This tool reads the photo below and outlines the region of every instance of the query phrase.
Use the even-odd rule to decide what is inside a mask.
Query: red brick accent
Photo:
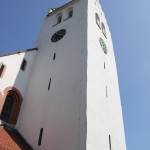
[[[0,114],[1,114],[4,103],[2,92],[0,90]]]
[[[0,150],[32,150],[32,149],[17,131],[13,129],[12,130],[8,130],[7,127],[3,126],[0,126]]]
[[[2,94],[0,90],[0,102],[2,99]]]
[[[10,115],[8,123],[10,124],[14,124],[14,126],[17,122],[17,121],[19,114],[22,102],[23,99],[21,94],[17,88],[11,86],[6,88],[5,88],[4,92],[4,96],[2,97],[2,101],[0,103],[0,112],[1,114],[5,101],[7,96],[10,95],[12,96],[10,97],[13,97],[14,102],[13,104],[12,111]]]

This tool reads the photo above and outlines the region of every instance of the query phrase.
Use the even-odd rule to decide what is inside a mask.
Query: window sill
[[[73,17],[69,17],[63,20],[64,21],[65,21]]]
[[[58,23],[52,26],[53,27],[57,25],[61,23]]]

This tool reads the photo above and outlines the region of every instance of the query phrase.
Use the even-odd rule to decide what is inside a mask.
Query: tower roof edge
[[[65,7],[66,7],[74,3],[75,2],[80,1],[78,0],[73,0],[61,6],[56,8],[52,8],[48,9],[47,16],[46,14],[47,17],[51,15],[57,11],[58,11],[64,8]]]

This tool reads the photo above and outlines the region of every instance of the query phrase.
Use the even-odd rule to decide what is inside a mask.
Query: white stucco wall
[[[85,109],[86,97],[86,52],[86,10],[86,5],[81,1],[74,1],[71,5],[64,7],[58,11],[54,14],[45,19],[44,23],[36,43],[36,47],[38,47],[38,51],[36,56],[35,61],[27,91],[25,98],[27,102],[27,106],[22,107],[22,111],[20,115],[21,120],[18,129],[27,140],[34,149],[39,150],[47,150],[51,149],[60,150],[70,150],[85,149],[86,141],[86,133],[85,118],[86,113]],[[67,9],[73,6],[73,17],[55,26],[53,26],[56,22],[56,15],[63,12],[63,16],[62,20],[66,19],[67,15]],[[55,43],[51,43],[51,38],[54,33],[61,29],[66,29],[66,34],[64,38],[59,41]],[[38,146],[38,142],[39,134],[41,128],[43,128],[43,133],[42,142],[41,146]],[[84,115],[81,115],[83,110],[81,104],[84,100]],[[48,91],[48,85],[51,77],[51,87]],[[57,59],[53,60],[54,53],[56,53],[56,58]]]
[[[111,137],[111,143],[112,149],[119,150],[125,150],[126,148],[125,144],[124,129],[122,117],[122,113],[119,92],[118,81],[114,54],[111,37],[104,14],[99,4],[96,0],[92,0],[94,1],[89,1],[88,6],[88,47],[87,70],[87,150],[96,150],[94,149],[106,150],[110,149],[109,146],[109,134]],[[107,39],[103,34],[102,29],[97,26],[95,18],[95,12],[99,15],[101,22],[103,22],[106,28]],[[100,36],[105,41],[108,51],[108,55],[104,54],[99,42]],[[106,85],[107,87],[107,97],[106,94]],[[104,61],[105,63],[105,70],[104,67]]]
[[[112,145],[112,149],[121,150],[126,150],[125,143],[124,132],[120,99],[116,67],[115,62],[113,48],[110,34],[105,17],[97,0],[76,0],[60,9],[48,17],[45,18],[44,23],[38,37],[36,44],[38,51],[34,52],[22,53],[4,57],[1,57],[6,65],[9,71],[5,73],[3,80],[0,79],[4,84],[3,87],[0,83],[0,90],[2,91],[7,86],[13,85],[20,90],[24,100],[21,109],[17,125],[16,127],[26,140],[35,150],[89,150],[109,150],[109,135],[111,135]],[[64,38],[55,43],[51,43],[51,38],[54,33],[61,29],[66,29],[66,34]],[[98,13],[106,28],[107,36],[107,40],[104,36],[95,21],[95,13]],[[101,36],[107,45],[108,51],[107,55],[104,54],[98,41]],[[20,65],[24,57],[29,63],[29,68],[24,72],[20,71]],[[52,26],[56,23],[56,17],[59,12],[63,14],[62,22],[56,26]],[[38,146],[39,133],[41,128],[43,128],[42,146]],[[67,9],[73,7],[73,17],[67,20]],[[50,77],[51,81],[50,90],[48,88]],[[106,98],[106,85],[108,90],[108,95]],[[56,53],[56,59],[53,60],[54,53]],[[107,67],[104,70],[104,61]]]
[[[3,95],[3,92],[7,87],[12,86],[18,89],[22,95],[23,97],[24,95],[29,78],[32,67],[33,61],[34,63],[34,59],[36,52],[37,51],[30,51],[28,52],[24,52],[16,54],[8,55],[9,56],[4,56],[0,57],[0,62],[4,63],[6,67],[6,69],[2,78],[0,78],[0,90],[2,93]],[[21,70],[20,67],[23,59],[26,59],[27,61],[27,63],[26,70],[24,71]]]

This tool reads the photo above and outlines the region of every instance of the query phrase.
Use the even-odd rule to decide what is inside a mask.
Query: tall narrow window
[[[0,119],[8,123],[9,124],[15,125],[17,122],[17,121],[19,114],[21,106],[22,101],[22,97],[20,93],[16,88],[12,87],[7,87],[4,91],[5,95],[4,96],[4,102],[2,106],[0,106],[0,110],[3,110],[0,113]]]
[[[38,146],[41,146],[43,133],[43,128],[41,128],[40,131],[39,135]]]
[[[21,70],[25,71],[27,64],[27,62],[24,58],[23,60],[20,67]]]
[[[96,13],[95,15],[96,23],[99,27],[100,29],[100,18],[98,14]]]
[[[4,64],[0,63],[0,77],[2,77],[6,68]]]
[[[109,144],[110,150],[112,150],[111,141],[111,136],[109,134]]]
[[[0,117],[1,119],[2,120],[6,122],[10,121],[9,120],[13,105],[13,97],[9,96],[7,96],[3,107],[2,112]]]
[[[104,23],[102,21],[102,32],[106,38],[106,31]]]
[[[104,70],[106,67],[106,65],[104,61]]]
[[[51,82],[51,78],[50,78],[48,86],[48,90],[50,90]]]

